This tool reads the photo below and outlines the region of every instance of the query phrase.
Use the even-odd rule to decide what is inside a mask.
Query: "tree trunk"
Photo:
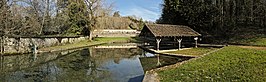
[[[3,53],[3,37],[1,37],[1,39],[0,43],[1,43],[0,47],[1,51],[1,56]]]
[[[92,34],[93,31],[90,31],[89,34],[89,40],[92,40],[93,35]]]
[[[2,36],[2,40],[1,47],[1,53],[4,53],[5,51],[4,52],[5,48],[4,50],[5,44],[5,36]]]

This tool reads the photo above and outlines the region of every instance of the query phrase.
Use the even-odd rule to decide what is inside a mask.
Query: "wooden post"
[[[159,51],[159,47],[160,45],[161,39],[157,38],[156,39],[157,47],[157,51]]]
[[[195,42],[195,48],[197,48],[197,43],[198,37],[196,37],[194,38]]]
[[[161,66],[160,59],[160,55],[159,54],[155,55],[157,56],[157,66]]]
[[[182,38],[178,39],[177,39],[179,46],[178,45],[178,50],[182,49],[181,48],[181,46]]]

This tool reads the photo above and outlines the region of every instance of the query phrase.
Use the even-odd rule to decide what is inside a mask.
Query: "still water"
[[[148,53],[138,48],[123,48],[119,49],[119,48],[115,49],[107,48],[86,48],[84,49],[76,50],[60,52],[48,53],[39,54],[35,55],[33,54],[29,54],[10,56],[1,56],[0,67],[0,81],[3,82],[141,82],[144,76],[145,71],[154,68],[158,67],[159,63],[162,66],[176,63],[185,60],[181,58],[162,56],[156,56],[153,54]]]

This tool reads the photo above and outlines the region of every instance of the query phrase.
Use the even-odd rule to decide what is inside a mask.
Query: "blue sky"
[[[161,13],[161,7],[162,9],[161,5],[163,1],[161,0],[106,0],[109,2],[113,2],[114,4],[114,11],[119,11],[120,13],[120,15],[125,16],[130,16],[134,15],[141,18],[145,20],[152,21],[154,21],[160,17]]]

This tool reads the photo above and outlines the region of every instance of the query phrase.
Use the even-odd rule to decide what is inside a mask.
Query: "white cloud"
[[[154,12],[154,11],[139,7],[135,7],[133,8],[132,8],[124,12],[121,12],[121,15],[126,16],[130,16],[134,15],[138,17],[140,17],[145,20],[152,21],[154,21],[159,18],[160,14],[161,13]]]

